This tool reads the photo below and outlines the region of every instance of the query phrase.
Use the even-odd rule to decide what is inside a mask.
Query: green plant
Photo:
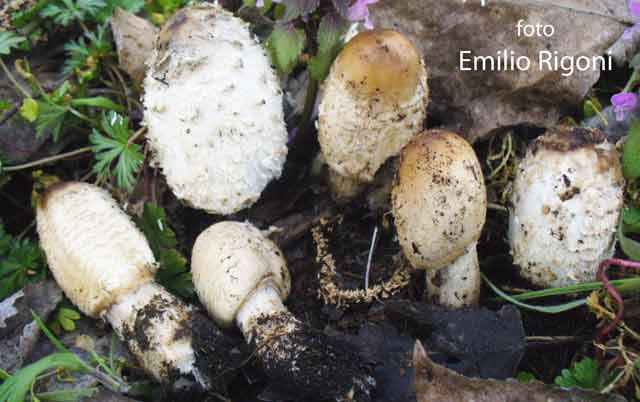
[[[18,35],[12,32],[6,31],[0,31],[0,55],[9,55],[13,49],[17,49],[22,44],[26,41],[26,37]]]
[[[46,275],[46,266],[43,254],[38,245],[27,239],[14,238],[5,231],[4,226],[0,222],[0,301],[21,288],[28,282],[44,278]]]
[[[136,181],[135,174],[140,168],[144,159],[140,151],[142,146],[136,144],[131,141],[133,134],[129,127],[129,119],[122,116],[114,112],[110,112],[103,115],[101,126],[106,135],[104,135],[96,129],[93,129],[90,139],[96,160],[93,170],[98,176],[99,179],[105,179],[115,175],[117,185],[123,189],[132,190]],[[115,168],[111,167],[115,162]]]
[[[97,73],[102,60],[113,53],[111,42],[107,40],[106,33],[107,32],[106,25],[101,25],[97,27],[95,32],[90,32],[86,33],[76,41],[72,41],[66,44],[64,48],[68,55],[64,67],[64,71],[68,73],[74,72],[81,84],[91,80],[97,77]]]
[[[102,0],[58,0],[50,3],[41,11],[40,15],[45,18],[50,18],[57,24],[64,26],[69,26],[73,22],[82,22],[91,17],[95,18],[102,9],[108,5]]]
[[[561,371],[561,375],[555,378],[555,384],[556,384],[564,388],[576,388],[589,389],[599,391],[604,387],[609,374],[599,367],[596,361],[588,357],[586,357],[580,361],[575,363],[571,368],[566,368]]]
[[[172,292],[185,297],[191,297],[194,293],[194,289],[190,272],[188,271],[186,258],[176,249],[177,243],[175,234],[168,225],[166,214],[164,209],[152,203],[146,203],[144,206],[143,216],[136,222],[147,238],[156,258],[159,262],[160,267],[156,275],[156,280]]]

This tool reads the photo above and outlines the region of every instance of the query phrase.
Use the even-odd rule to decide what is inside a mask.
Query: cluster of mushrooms
[[[318,125],[322,154],[330,169],[330,183],[337,200],[352,199],[370,183],[386,160],[400,155],[391,196],[391,207],[403,255],[413,268],[426,270],[429,297],[434,303],[455,308],[477,304],[481,281],[476,247],[486,218],[487,198],[481,166],[470,144],[458,134],[440,130],[423,131],[428,99],[427,73],[421,55],[406,37],[395,31],[367,31],[352,38],[340,53],[323,88]],[[147,137],[171,190],[188,205],[223,216],[253,205],[270,181],[280,176],[287,153],[287,136],[282,107],[282,90],[263,47],[251,34],[246,24],[216,4],[202,4],[179,10],[159,32],[145,82]],[[166,384],[184,378],[210,390],[226,362],[202,363],[203,356],[195,349],[192,322],[197,309],[177,299],[153,281],[157,265],[146,239],[106,191],[89,184],[70,182],[50,187],[37,208],[38,232],[53,275],[69,299],[87,316],[108,320],[149,375]],[[198,236],[192,255],[193,280],[200,300],[213,320],[212,331],[238,326],[267,375],[303,399],[370,401],[375,383],[365,362],[349,346],[311,328],[287,310],[284,304],[292,284],[282,251],[252,224],[227,221],[213,225]],[[613,253],[615,228],[621,211],[623,182],[618,155],[599,130],[553,128],[532,143],[517,172],[513,189],[509,234],[514,260],[524,276],[539,286],[557,286],[594,279],[597,264]]]

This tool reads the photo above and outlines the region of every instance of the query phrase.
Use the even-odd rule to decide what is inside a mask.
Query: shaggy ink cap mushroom
[[[487,198],[481,166],[473,149],[465,139],[452,132],[431,129],[415,137],[403,150],[395,184],[392,193],[392,210],[399,239],[405,255],[414,268],[427,270],[427,289],[431,297],[436,303],[451,307],[459,307],[477,304],[480,290],[480,274],[476,249],[476,245],[486,218]]]
[[[334,63],[325,84],[319,108],[318,138],[324,156],[331,170],[330,175],[341,177],[329,179],[336,198],[352,198],[360,185],[371,182],[379,168],[389,158],[398,154],[414,135],[422,131],[428,102],[427,73],[422,58],[413,44],[401,33],[390,30],[378,30],[359,33],[346,44]]]
[[[283,304],[290,291],[290,276],[284,259],[278,247],[259,230],[249,223],[231,222],[222,222],[213,225],[198,236],[193,249],[192,264],[194,284],[199,298],[219,325],[227,327],[237,324],[247,340],[255,349],[255,354],[261,363],[267,376],[283,391],[305,400],[344,400],[369,401],[374,380],[366,373],[367,367],[351,347],[310,328],[293,316]]]
[[[509,226],[509,240],[514,263],[519,266],[521,275],[537,286],[546,287],[557,287],[595,280],[599,262],[612,256],[614,251],[616,230],[623,204],[624,182],[618,154],[614,145],[608,142],[600,130],[559,126],[550,129],[529,146],[525,158],[521,161],[515,177],[511,199]]]
[[[192,207],[223,215],[233,213],[250,206],[256,202],[269,182],[280,177],[286,157],[288,136],[285,125],[280,83],[262,46],[250,32],[247,24],[218,5],[200,4],[179,10],[163,27],[158,35],[144,85],[145,120],[148,126],[147,137],[154,152],[155,161],[159,164],[173,193]]]
[[[191,322],[196,315],[191,308],[153,281],[157,265],[147,240],[109,194],[104,190],[86,183],[68,182],[55,185],[47,190],[37,207],[37,231],[52,274],[69,299],[87,316],[107,320],[145,370],[158,381],[169,383],[181,378],[195,380],[203,388],[209,388],[211,377],[200,369],[200,358],[194,350]],[[209,327],[217,331],[214,324]]]

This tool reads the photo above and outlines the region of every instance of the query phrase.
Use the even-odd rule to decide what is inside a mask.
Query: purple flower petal
[[[378,2],[378,0],[356,0],[356,2],[349,7],[347,16],[350,21],[364,21],[365,28],[369,29],[373,29],[373,24],[370,18],[370,13],[368,7],[370,5]]]
[[[634,19],[640,19],[640,1],[636,0],[630,0],[629,5],[629,9],[631,13],[632,17],[634,17]]]
[[[616,115],[616,120],[620,121],[624,120],[625,113],[631,111],[635,110],[638,104],[638,98],[637,94],[629,92],[622,92],[612,96],[611,102],[614,107],[614,111]]]
[[[264,0],[256,0],[256,7],[264,7]]]

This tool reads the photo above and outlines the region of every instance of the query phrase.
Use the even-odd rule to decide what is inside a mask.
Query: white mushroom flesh
[[[283,118],[282,89],[263,47],[251,34],[247,24],[217,5],[201,4],[178,11],[164,26],[158,37],[145,82],[145,118],[149,129],[147,134],[157,162],[161,167],[174,194],[196,208],[219,214],[229,214],[252,205],[270,181],[280,176],[286,157],[288,136]]]
[[[520,163],[514,183],[510,210],[509,237],[514,263],[519,266],[522,275],[536,285],[543,287],[555,287],[595,280],[598,266],[601,261],[612,256],[615,244],[615,233],[623,204],[623,192],[624,184],[618,155],[614,146],[606,141],[604,135],[600,131],[559,127],[550,130],[531,145],[525,157]]]

